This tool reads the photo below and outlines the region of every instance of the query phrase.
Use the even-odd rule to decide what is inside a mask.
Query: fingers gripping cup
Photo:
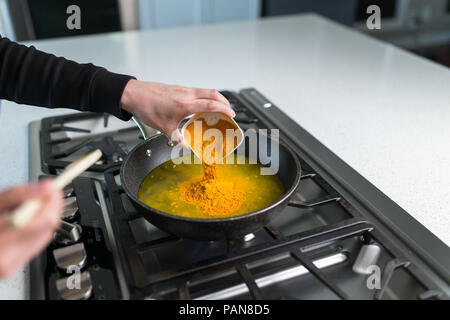
[[[209,164],[222,163],[224,158],[231,154],[242,142],[244,138],[243,131],[233,119],[224,114],[215,112],[209,113],[199,113],[195,115],[183,125],[181,132],[187,144],[195,155],[204,163]]]

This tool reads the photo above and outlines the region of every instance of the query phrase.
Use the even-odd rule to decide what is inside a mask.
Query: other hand
[[[51,180],[47,179],[39,183],[17,186],[4,191],[0,192],[0,279],[11,275],[35,256],[51,241],[55,229],[59,226],[61,214],[63,208],[62,191],[56,188]],[[42,200],[44,204],[30,222],[22,229],[15,229],[10,226],[8,222],[8,213],[25,201],[32,198]]]

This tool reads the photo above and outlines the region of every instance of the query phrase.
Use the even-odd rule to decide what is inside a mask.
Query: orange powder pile
[[[180,196],[180,200],[187,202],[199,208],[210,215],[220,217],[231,213],[239,209],[242,204],[245,200],[245,193],[249,185],[249,181],[240,177],[223,177],[218,174],[217,169],[217,158],[214,153],[216,149],[212,149],[211,155],[201,153],[203,152],[194,148],[194,123],[191,123],[186,129],[189,133],[191,138],[188,142],[201,157],[203,168],[203,176],[199,178],[193,178],[179,184]],[[226,141],[226,129],[235,129],[233,124],[224,120],[219,120],[214,126],[210,126],[204,121],[200,119],[196,121],[202,121],[202,126],[203,132],[210,128],[214,128],[220,130],[224,139],[223,146],[223,155],[225,155]],[[205,141],[202,136],[202,150],[216,141]]]
[[[245,200],[245,191],[249,181],[239,178],[232,178],[218,177],[214,179],[209,179],[204,175],[199,179],[192,179],[179,184],[180,195],[179,199],[194,205],[212,216],[216,216],[218,217],[229,214],[239,209],[242,204]]]

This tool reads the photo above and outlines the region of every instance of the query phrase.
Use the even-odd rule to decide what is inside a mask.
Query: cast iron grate
[[[89,171],[102,172],[120,163],[126,157],[128,150],[124,149],[125,142],[108,134],[95,134],[87,135],[83,138],[79,138],[74,141],[66,135],[70,132],[84,133],[88,134],[92,132],[88,129],[77,127],[77,121],[97,119],[103,119],[103,127],[108,130],[109,118],[110,116],[106,114],[90,113],[79,113],[54,117],[46,118],[41,121],[40,141],[41,163],[42,170],[46,173],[51,174],[56,174],[58,169],[62,169],[71,163],[70,156],[81,150],[86,152],[93,149],[98,148],[102,150],[103,156],[98,162],[89,169]],[[136,144],[139,140],[138,127],[130,127],[118,130],[115,134],[131,131],[136,131]]]

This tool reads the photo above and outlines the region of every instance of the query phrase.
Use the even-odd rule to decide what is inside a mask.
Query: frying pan
[[[217,240],[242,238],[247,234],[255,232],[268,224],[281,212],[297,189],[300,180],[301,170],[299,160],[289,147],[280,141],[278,146],[279,154],[279,169],[277,173],[284,187],[285,194],[275,202],[264,208],[242,215],[225,218],[206,219],[183,217],[170,214],[151,207],[138,199],[138,191],[142,182],[149,172],[170,159],[174,146],[164,134],[157,134],[137,145],[128,155],[122,165],[120,173],[121,182],[124,190],[134,205],[136,209],[144,218],[157,227],[166,232],[183,238],[199,240]],[[268,139],[266,145],[269,150],[265,153],[270,155],[270,137],[262,134],[257,134],[258,162],[260,162],[259,155],[260,139]],[[150,129],[141,123],[137,123],[144,137],[148,138]],[[249,155],[250,147],[247,139],[242,146],[245,150],[245,156]],[[181,149],[179,156],[182,156]]]

